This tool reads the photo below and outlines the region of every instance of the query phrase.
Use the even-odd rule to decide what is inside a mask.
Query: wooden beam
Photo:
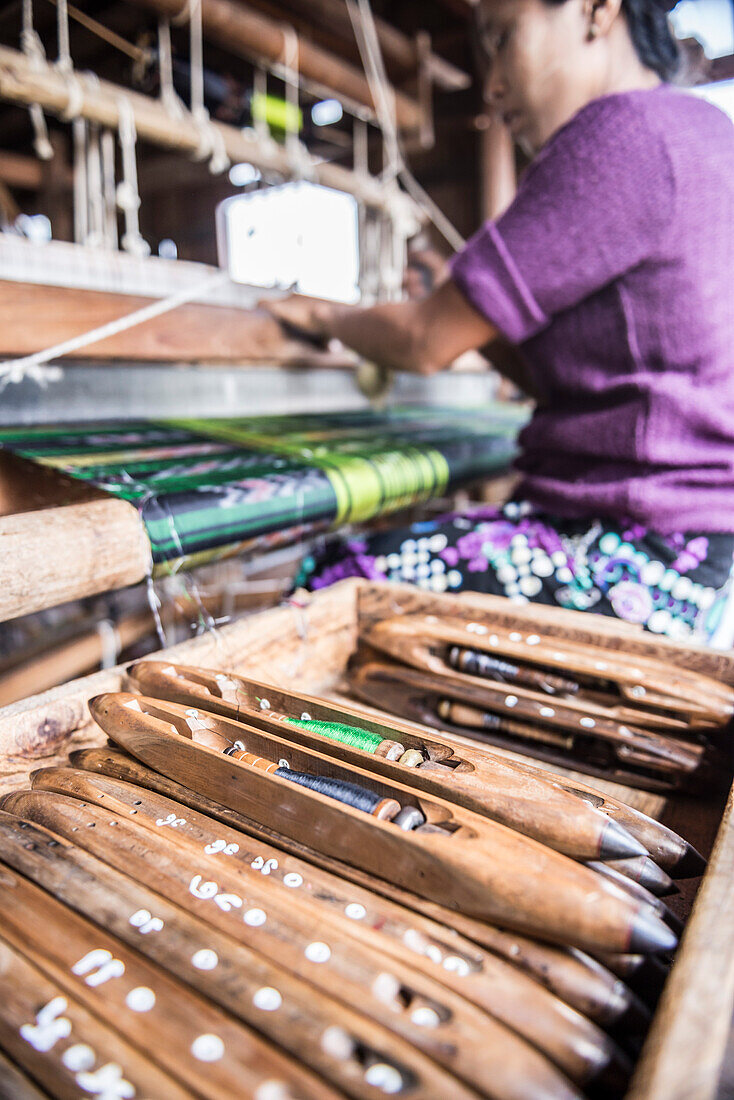
[[[78,115],[109,129],[117,129],[119,122],[120,98],[126,98],[132,110],[139,139],[155,145],[191,155],[198,154],[202,140],[202,132],[189,115],[178,118],[170,116],[159,101],[101,80],[91,80],[79,73],[75,78],[79,93]],[[0,99],[23,105],[38,103],[48,112],[63,118],[74,99],[69,80],[57,69],[49,64],[37,65],[18,51],[0,46]],[[273,142],[267,146],[257,138],[229,125],[212,123],[230,160],[234,162],[250,162],[266,173],[276,173],[290,178],[293,171],[287,150]],[[313,164],[313,178],[326,186],[350,193],[366,205],[384,210],[390,205],[384,189],[377,180],[334,164]],[[413,204],[405,197],[406,209],[415,210]]]
[[[0,622],[111,589],[116,589],[141,581],[150,570],[150,546],[139,514],[131,504],[114,498],[83,482],[73,480],[55,470],[29,462],[5,451],[0,451]]]
[[[300,0],[299,5],[303,10],[297,14],[284,14],[281,6],[271,0],[247,0],[251,5],[264,12],[292,22],[297,30],[321,36],[326,29],[332,42],[337,36],[349,50],[351,56],[360,59],[348,10],[343,0]],[[390,74],[404,76],[417,70],[422,59],[416,40],[377,15],[374,21],[385,64]],[[435,85],[445,91],[463,90],[471,85],[473,79],[470,75],[431,51],[426,60]]]
[[[0,673],[0,707],[49,689],[89,672],[102,664],[105,653],[105,640],[102,631],[94,626],[88,626],[74,637],[67,638],[10,669]],[[144,638],[156,634],[156,623],[151,611],[143,611],[124,617],[114,624],[115,642],[118,653]]]
[[[338,357],[285,336],[278,322],[266,312],[192,303],[76,352],[74,358],[170,362],[218,362],[297,366],[346,366],[353,361],[346,356]],[[0,355],[13,356],[31,354],[113,321],[151,303],[154,299],[122,294],[77,289],[72,287],[0,281]]]
[[[228,51],[249,60],[283,65],[291,47],[288,25],[283,21],[276,21],[231,0],[200,0],[203,30],[206,37]],[[343,96],[374,111],[375,107],[367,79],[361,70],[306,40],[299,38],[297,66],[300,74],[317,85]],[[396,118],[400,128],[406,130],[420,130],[423,112],[418,102],[399,92],[395,93]],[[181,0],[127,0],[165,17],[175,17],[181,13]]]

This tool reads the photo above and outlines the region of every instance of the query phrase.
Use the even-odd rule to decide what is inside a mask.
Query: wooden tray
[[[182,663],[230,670],[283,687],[335,696],[344,691],[344,673],[361,628],[395,614],[448,612],[488,625],[493,622],[518,629],[539,629],[575,640],[656,656],[734,684],[734,657],[698,647],[676,645],[610,619],[530,605],[519,607],[502,598],[476,595],[434,596],[409,586],[346,580],[309,598],[249,618],[166,650],[166,656]],[[671,825],[711,859],[702,882],[683,883],[679,912],[692,915],[629,1091],[622,1100],[712,1100],[716,1096],[734,1005],[734,788],[728,797],[699,799],[678,795],[662,797],[595,779],[590,782]],[[61,762],[72,749],[105,743],[105,737],[91,719],[86,704],[94,694],[123,688],[125,673],[123,666],[86,677],[0,710],[0,793],[25,786],[31,769]]]

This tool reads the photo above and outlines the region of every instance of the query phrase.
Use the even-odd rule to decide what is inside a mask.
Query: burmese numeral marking
[[[186,824],[186,819],[177,817],[175,813],[171,813],[165,818],[156,819],[156,825],[161,827],[168,826],[175,828]]]
[[[218,887],[216,883],[212,881],[202,882],[202,875],[195,875],[192,879],[189,888],[191,894],[201,900],[207,900],[215,897],[218,892]]]
[[[125,972],[125,966],[122,960],[116,959],[107,949],[94,949],[72,966],[72,972],[78,976],[84,976],[85,984],[91,987],[96,987],[111,979],[122,976]]]
[[[50,1051],[59,1039],[68,1037],[71,1032],[71,1024],[69,1020],[61,1015],[68,1007],[68,1001],[63,997],[59,996],[54,998],[38,1011],[35,1024],[25,1024],[20,1027],[20,1036],[36,1050],[44,1053]]]
[[[164,926],[163,920],[157,917],[153,917],[151,913],[145,909],[140,909],[133,914],[129,919],[129,923],[134,927],[138,928],[141,934],[160,931]]]
[[[264,875],[270,875],[271,871],[277,870],[279,865],[277,859],[271,858],[265,860],[262,856],[258,856],[251,862],[251,868],[254,870],[258,870]]]
[[[204,850],[207,854],[212,855],[216,854],[233,855],[239,851],[239,845],[235,843],[228,843],[222,839],[218,839],[206,845]]]
[[[78,1086],[89,1094],[99,1097],[103,1100],[128,1100],[136,1095],[134,1086],[123,1078],[121,1067],[114,1063],[107,1063],[93,1073],[83,1072],[77,1074],[76,1079]]]
[[[241,908],[243,903],[241,898],[235,894],[220,893],[217,883],[212,881],[202,881],[202,875],[195,875],[190,882],[189,890],[193,896],[201,900],[213,900],[225,913],[234,908]]]
[[[229,912],[233,908],[241,908],[243,903],[241,898],[238,895],[221,893],[214,898],[215,903],[225,912]]]

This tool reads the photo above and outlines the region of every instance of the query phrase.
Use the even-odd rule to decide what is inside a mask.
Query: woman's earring
[[[588,34],[588,39],[594,39],[598,36],[599,30],[598,26],[596,24],[592,24],[589,29]]]

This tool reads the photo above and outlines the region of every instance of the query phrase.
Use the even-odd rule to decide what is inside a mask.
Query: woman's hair
[[[668,14],[675,6],[678,0],[622,0],[622,9],[626,17],[631,37],[637,53],[644,65],[656,72],[664,80],[669,80],[675,75],[680,63],[680,56],[677,42],[672,33],[668,20]],[[564,4],[565,0],[545,0],[546,3]]]

